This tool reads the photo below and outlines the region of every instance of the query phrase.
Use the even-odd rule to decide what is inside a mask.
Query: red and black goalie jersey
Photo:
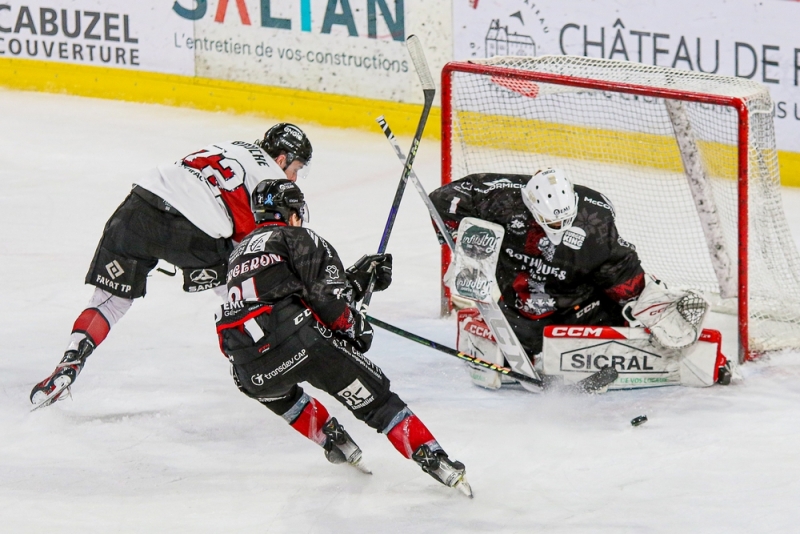
[[[564,233],[560,244],[552,243],[522,201],[521,191],[532,176],[524,175],[486,173],[469,175],[433,191],[429,196],[449,229],[454,232],[463,217],[475,217],[504,226],[505,234],[496,274],[505,304],[530,319],[538,319],[582,304],[599,291],[620,304],[637,297],[644,287],[644,273],[634,246],[619,236],[615,223],[615,215],[612,204],[600,193],[584,186],[574,185],[578,200],[578,212],[572,227]]]

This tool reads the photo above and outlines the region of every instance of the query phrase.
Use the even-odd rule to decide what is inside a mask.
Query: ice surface
[[[214,294],[183,295],[179,279],[153,273],[147,297],[137,303],[90,359],[69,400],[30,414],[29,389],[51,371],[63,352],[71,326],[92,292],[82,281],[105,221],[126,195],[134,178],[157,164],[172,161],[215,141],[258,138],[274,121],[156,106],[0,90],[0,274],[4,288],[0,302],[4,354],[0,366],[0,532],[166,532],[175,533],[268,532],[272,533],[393,532],[796,532],[800,521],[800,354],[787,352],[743,367],[744,381],[728,387],[617,392],[597,397],[542,396],[513,389],[491,392],[471,386],[459,361],[379,330],[369,355],[393,379],[393,388],[428,425],[448,452],[466,464],[476,498],[471,500],[434,482],[329,396],[313,390],[360,444],[374,476],[327,463],[320,449],[294,432],[284,421],[236,391],[216,344],[213,322]],[[315,147],[312,176],[301,183],[311,207],[311,227],[333,242],[346,264],[377,248],[401,168],[377,125],[373,133],[304,126]],[[438,248],[424,207],[409,186],[388,248],[395,256],[394,286],[373,298],[372,314],[440,342],[454,343],[455,323],[438,318]],[[436,187],[439,153],[435,142],[423,141],[415,168],[428,189]],[[800,231],[800,191],[783,192],[790,224]],[[731,356],[735,332],[730,318],[716,317]],[[650,421],[633,429],[629,420],[645,413]]]

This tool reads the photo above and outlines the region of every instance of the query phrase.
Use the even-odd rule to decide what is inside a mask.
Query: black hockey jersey
[[[247,236],[232,253],[229,260],[227,280],[230,301],[258,302],[268,304],[275,304],[291,296],[301,299],[320,321],[333,330],[352,335],[353,317],[350,307],[352,295],[352,290],[347,281],[346,274],[338,255],[330,244],[310,229],[299,227],[291,227],[281,223],[269,223],[259,227]]]
[[[578,198],[578,212],[572,227],[564,233],[561,243],[554,245],[523,203],[521,192],[531,175],[487,174],[470,175],[433,191],[429,196],[453,235],[463,217],[474,217],[502,225],[506,229],[496,273],[503,299],[509,307],[534,320],[582,304],[600,289],[615,302],[623,303],[638,296],[644,287],[644,273],[634,246],[620,237],[615,224],[615,215],[611,202],[598,192],[579,185],[573,186]]]

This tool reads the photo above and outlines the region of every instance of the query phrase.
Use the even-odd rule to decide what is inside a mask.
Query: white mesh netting
[[[532,173],[540,167],[563,167],[575,182],[597,189],[613,202],[621,235],[636,246],[645,269],[671,285],[703,290],[721,311],[736,312],[738,239],[738,112],[733,106],[704,103],[703,94],[743,98],[749,113],[748,186],[749,351],[755,353],[800,345],[800,261],[783,212],[770,96],[764,87],[753,81],[626,62],[569,56],[501,57],[475,62],[487,67],[482,73],[452,71],[451,98],[451,145],[442,149],[451,158],[452,180],[476,172]],[[547,83],[498,74],[492,67],[559,75],[566,79],[598,80],[615,86],[599,89],[572,86],[565,82]],[[683,96],[677,100],[634,94],[623,85],[679,91]]]

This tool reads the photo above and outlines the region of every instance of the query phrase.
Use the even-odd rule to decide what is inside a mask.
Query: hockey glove
[[[368,351],[371,346],[373,335],[373,331],[372,327],[362,313],[353,310],[354,329],[353,327],[353,342],[358,350],[363,353]]]
[[[382,291],[390,286],[392,279],[392,254],[375,254],[373,255],[364,255],[353,265],[346,270],[346,276],[354,290],[353,302],[361,301],[369,285],[370,280],[374,271],[376,279],[373,291]]]

